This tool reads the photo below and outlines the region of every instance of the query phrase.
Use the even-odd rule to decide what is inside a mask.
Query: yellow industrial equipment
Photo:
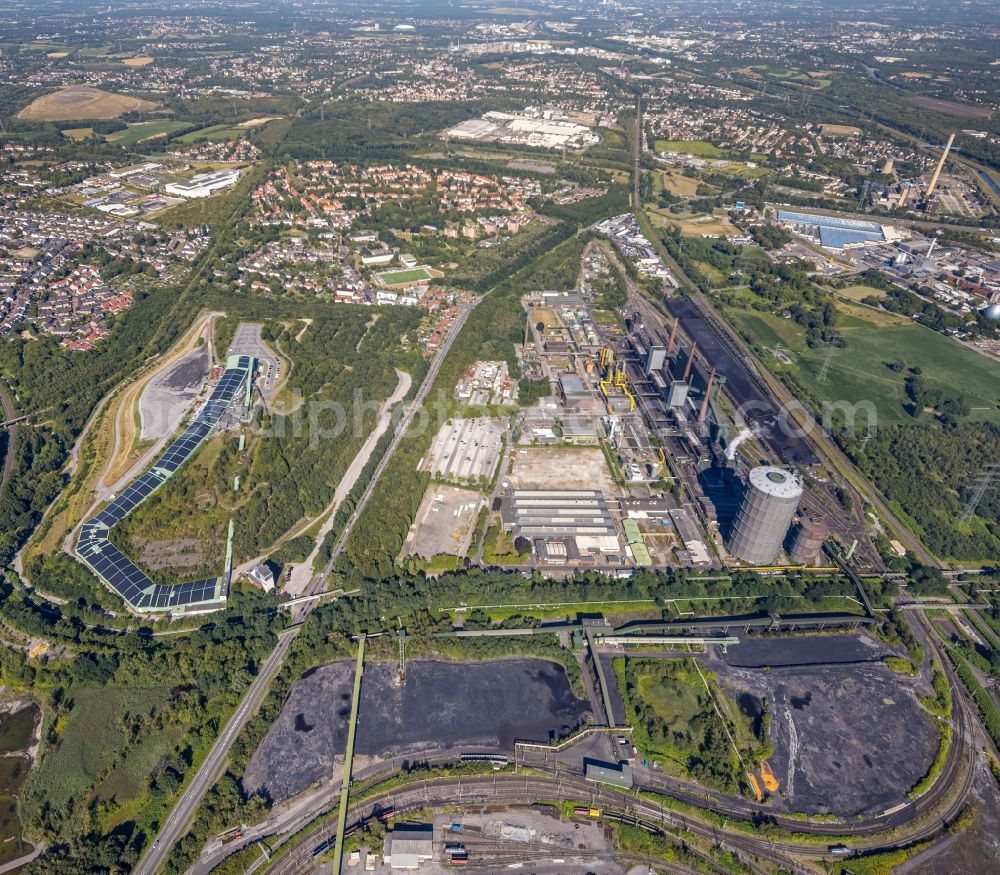
[[[766,760],[762,760],[760,764],[761,776],[764,786],[769,793],[776,793],[779,788],[779,784]]]

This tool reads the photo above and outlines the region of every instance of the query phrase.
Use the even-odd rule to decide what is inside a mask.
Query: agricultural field
[[[661,190],[667,191],[673,195],[686,198],[695,196],[698,187],[701,183],[700,180],[670,171],[664,171],[654,174]]]
[[[840,314],[836,330],[848,341],[845,348],[809,348],[805,342],[805,330],[793,322],[775,315],[751,310],[729,309],[727,315],[750,334],[760,347],[779,348],[794,362],[790,367],[769,359],[768,365],[778,373],[789,370],[820,402],[871,402],[876,406],[879,425],[912,423],[913,419],[904,408],[907,398],[905,385],[906,373],[893,370],[889,364],[901,363],[905,369],[920,368],[925,382],[966,398],[971,409],[968,419],[1000,423],[997,391],[1000,365],[940,334],[906,319],[847,302],[838,303]],[[820,378],[826,363],[826,379]]]
[[[820,127],[823,133],[828,136],[839,137],[847,137],[861,133],[861,129],[853,126],[839,124],[821,123]]]
[[[137,56],[124,59],[121,62],[126,66],[136,68],[147,66],[153,62],[154,58],[150,56]]]
[[[832,79],[828,78],[828,74],[822,71],[811,71],[805,72],[795,69],[778,72],[770,72],[769,75],[775,79],[797,83],[809,88],[822,89],[829,87],[832,83]]]
[[[171,133],[189,126],[186,122],[170,119],[159,119],[151,121],[132,123],[123,131],[117,131],[107,136],[106,141],[122,146],[131,146],[144,141],[167,136]]]
[[[663,210],[653,209],[648,209],[647,212],[653,225],[661,227],[670,227],[679,226],[682,234],[689,236],[725,236],[739,234],[739,230],[724,216],[704,215],[694,215],[681,217]]]
[[[213,142],[221,142],[239,138],[245,134],[246,128],[238,124],[218,124],[191,131],[178,137],[173,141],[182,145],[189,145],[201,140],[205,140]]]
[[[18,118],[25,121],[62,121],[82,119],[96,119],[103,120],[115,118],[127,112],[147,111],[155,107],[155,103],[135,97],[105,91],[89,86],[71,86],[38,98],[20,111]]]
[[[89,139],[94,136],[94,129],[91,127],[81,127],[79,128],[74,128],[64,129],[60,132],[67,138],[76,141],[81,141]]]
[[[885,292],[870,286],[862,285],[852,285],[841,289],[834,290],[836,294],[850,299],[854,301],[862,301],[868,298],[874,297],[880,299],[886,296]]]

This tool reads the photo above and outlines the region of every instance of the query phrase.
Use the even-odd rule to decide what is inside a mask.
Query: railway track
[[[741,802],[701,788],[685,793],[682,788],[650,785],[638,789],[672,796],[697,806],[745,820],[758,821],[762,818],[779,828],[816,835],[816,845],[785,841],[774,841],[718,830],[696,818],[672,810],[638,796],[615,792],[583,781],[578,774],[564,773],[555,767],[548,767],[548,776],[497,775],[483,778],[424,781],[382,794],[350,806],[348,818],[352,830],[360,828],[383,807],[391,807],[397,814],[438,805],[485,806],[526,806],[545,798],[584,802],[632,818],[631,822],[668,834],[671,829],[689,831],[739,855],[754,869],[753,857],[759,857],[794,872],[814,871],[797,859],[801,854],[814,859],[830,857],[823,847],[829,837],[838,837],[856,851],[873,851],[901,847],[934,837],[963,810],[975,779],[975,718],[952,672],[948,673],[955,703],[953,741],[948,759],[932,789],[899,811],[861,823],[841,824],[814,824],[775,814],[763,807]],[[312,859],[314,849],[333,834],[336,825],[325,823],[306,835],[292,852],[276,861],[266,872],[292,873]],[[926,820],[907,830],[905,824]],[[543,765],[531,764],[533,769],[546,769]]]
[[[6,486],[13,472],[17,454],[17,439],[18,425],[16,421],[7,427],[7,438],[2,471],[0,475],[0,488]],[[16,410],[5,388],[0,385],[0,407],[2,407],[4,420],[9,421],[17,418]]]
[[[350,829],[357,830],[374,817],[381,807],[388,806],[398,815],[430,807],[461,805],[465,807],[527,807],[542,799],[564,798],[587,801],[611,813],[614,819],[632,823],[650,831],[665,834],[672,828],[688,830],[722,848],[737,854],[755,871],[763,875],[767,870],[755,862],[754,858],[760,858],[794,873],[813,873],[813,868],[772,849],[772,843],[765,839],[719,834],[714,828],[626,794],[619,795],[578,779],[571,784],[565,780],[533,776],[500,775],[492,777],[425,781],[378,795],[349,808]],[[308,869],[316,853],[336,832],[336,824],[328,821],[303,837],[292,851],[273,861],[264,871],[271,875],[295,875]],[[547,857],[560,856],[558,849],[549,849]],[[517,854],[518,861],[525,858],[522,854]]]

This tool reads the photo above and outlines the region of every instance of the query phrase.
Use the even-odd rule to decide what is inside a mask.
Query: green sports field
[[[971,409],[968,420],[1000,422],[1000,364],[930,329],[907,320],[844,302],[836,329],[848,342],[843,349],[810,348],[805,344],[805,331],[793,322],[768,313],[739,309],[726,310],[726,317],[750,332],[761,347],[779,347],[794,362],[791,366],[783,365],[768,356],[767,363],[775,372],[790,371],[821,401],[857,403],[868,400],[876,405],[879,425],[914,422],[903,407],[907,400],[905,388],[906,373],[897,373],[887,365],[900,362],[907,368],[920,368],[924,381],[965,397]]]
[[[421,267],[407,270],[385,271],[377,274],[379,280],[383,283],[388,286],[422,282],[428,282],[433,278],[427,269]]]
[[[655,148],[657,152],[674,152],[710,158],[722,158],[726,153],[707,141],[679,141],[655,140]]]

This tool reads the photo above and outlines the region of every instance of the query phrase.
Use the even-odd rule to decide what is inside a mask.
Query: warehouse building
[[[386,864],[393,870],[417,870],[421,863],[433,858],[433,828],[432,824],[412,823],[396,825],[386,836],[384,846],[384,856]]]
[[[585,766],[585,779],[592,782],[608,784],[627,789],[633,787],[633,779],[631,767],[628,761],[622,761],[617,764],[608,763],[586,758],[584,762]]]
[[[777,210],[777,218],[780,223],[826,248],[842,250],[886,242],[891,237],[891,229],[874,222],[831,216],[783,210]]]
[[[187,198],[201,198],[210,196],[235,185],[239,178],[241,172],[239,168],[218,171],[198,174],[185,181],[169,183],[164,187],[165,192]]]
[[[598,490],[554,490],[512,489],[502,498],[501,517],[504,528],[515,536],[531,539],[574,539],[580,552],[594,551],[609,553],[619,553],[621,546],[617,530],[603,493]]]

